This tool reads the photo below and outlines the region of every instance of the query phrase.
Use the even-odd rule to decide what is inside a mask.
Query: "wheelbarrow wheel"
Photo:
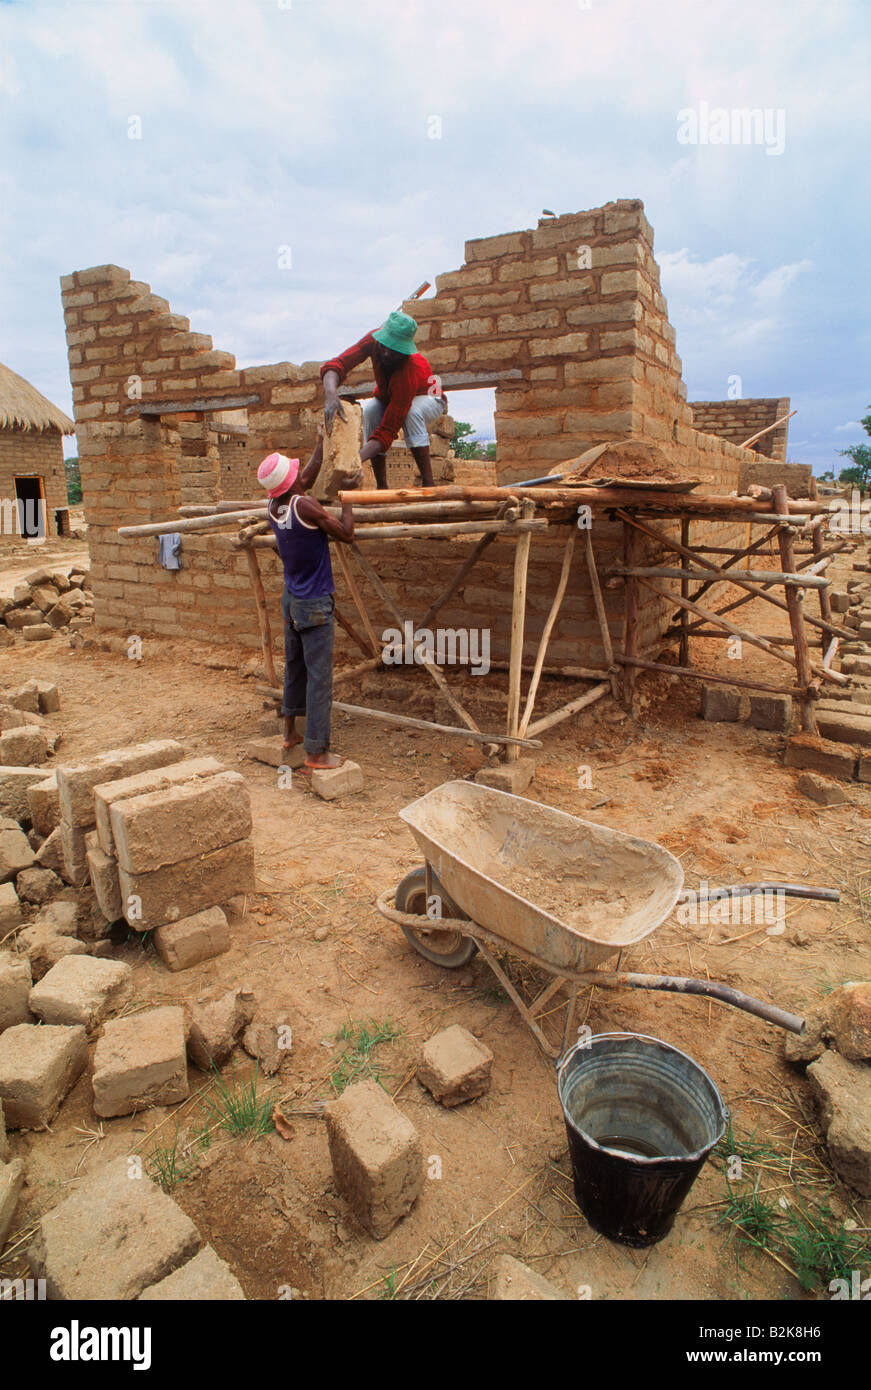
[[[436,931],[422,925],[419,929],[403,925],[402,930],[409,942],[418,953],[432,963],[451,969],[459,968],[467,964],[478,951],[473,939],[464,936],[458,931]],[[422,867],[410,871],[398,885],[395,894],[395,906],[398,911],[419,916],[426,922],[426,869]],[[432,892],[441,898],[442,914],[447,917],[462,918],[467,917],[446,894],[438,879],[432,874]]]

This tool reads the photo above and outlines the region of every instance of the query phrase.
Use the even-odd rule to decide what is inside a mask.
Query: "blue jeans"
[[[286,716],[306,715],[304,746],[308,754],[328,752],[330,744],[334,631],[334,598],[332,594],[306,599],[295,598],[285,587],[282,594],[282,610],[285,639],[285,671],[282,713]]]

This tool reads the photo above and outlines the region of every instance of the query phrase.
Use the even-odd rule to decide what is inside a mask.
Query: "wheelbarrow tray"
[[[650,934],[673,911],[683,885],[683,871],[677,859],[661,846],[521,797],[465,781],[444,783],[398,812],[450,898],[472,920],[510,947],[515,946],[555,971],[589,969]]]

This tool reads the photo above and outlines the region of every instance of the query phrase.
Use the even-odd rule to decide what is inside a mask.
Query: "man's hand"
[[[326,394],[324,406],[324,422],[327,435],[331,434],[335,416],[338,414],[339,419],[344,422],[347,418],[343,404],[338,395]]]
[[[343,483],[342,490],[353,490],[358,488],[363,484],[365,475],[363,468],[359,468],[352,474],[347,476]]]

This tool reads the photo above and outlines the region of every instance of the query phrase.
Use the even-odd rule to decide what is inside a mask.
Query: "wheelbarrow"
[[[377,899],[378,912],[401,927],[410,944],[426,959],[449,969],[460,968],[479,951],[547,1056],[560,1058],[572,1031],[578,991],[589,984],[615,989],[629,987],[707,996],[741,1009],[789,1031],[801,1034],[803,1018],[716,981],[602,969],[607,963],[619,966],[622,951],[648,936],[669,917],[678,902],[767,891],[838,902],[837,890],[776,883],[738,885],[708,893],[682,893],[684,876],[680,862],[662,846],[521,797],[465,781],[444,783],[400,811],[426,861]],[[552,978],[531,1003],[525,1003],[497,958],[507,953],[545,971]],[[561,1047],[555,1049],[544,1035],[537,1017],[563,985],[568,986],[568,1004]]]

